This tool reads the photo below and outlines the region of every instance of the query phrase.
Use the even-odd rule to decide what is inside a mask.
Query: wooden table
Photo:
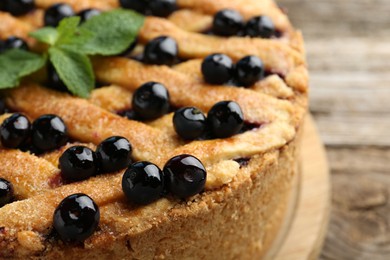
[[[326,145],[332,176],[332,211],[328,234],[320,259],[367,259],[371,260],[390,259],[390,87],[390,0],[277,0],[279,4],[289,10],[289,15],[294,24],[304,32],[311,77],[311,111],[320,130],[321,136]]]

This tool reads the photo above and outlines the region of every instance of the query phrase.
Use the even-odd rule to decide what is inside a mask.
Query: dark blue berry
[[[275,35],[275,28],[274,24],[271,19],[267,16],[258,16],[249,20],[245,26],[245,33],[247,36],[254,37],[269,38]]]
[[[202,73],[206,82],[212,84],[224,84],[228,82],[232,78],[234,69],[233,61],[227,55],[221,54],[213,54],[206,57],[203,62],[201,67]]]
[[[2,178],[0,178],[0,207],[2,207],[7,204],[13,201],[14,193],[13,185],[8,181]]]
[[[206,118],[204,114],[198,109],[194,107],[186,107],[177,110],[174,115],[173,119],[173,123],[175,130],[179,136],[183,138],[188,140],[192,140],[197,138],[201,136],[204,132],[206,128]]]
[[[170,99],[168,91],[162,84],[155,82],[149,82],[144,84],[136,90],[133,96],[132,103],[132,108],[138,115],[144,119],[155,119],[169,112],[170,106]]]
[[[160,198],[163,192],[164,188],[164,180],[162,172],[156,165],[149,162],[138,162],[129,166],[129,167],[124,174],[122,180],[122,188],[127,198],[132,202],[136,204],[146,205]]]
[[[55,115],[43,115],[35,120],[32,125],[32,132],[31,141],[33,145],[37,148],[42,151],[48,151],[56,149],[66,144],[68,140],[67,128],[63,120],[59,117]]]
[[[96,152],[99,162],[99,170],[102,172],[115,172],[125,168],[131,163],[131,159],[132,147],[130,143],[126,138],[118,136],[114,136],[108,138],[99,144],[96,150]]]
[[[145,13],[148,8],[148,1],[146,0],[120,0],[120,5],[124,8],[128,9],[132,9],[136,11],[141,13]]]
[[[168,65],[168,66],[172,65],[177,61],[178,55],[178,46],[176,42],[173,38],[166,36],[161,36],[152,40],[145,46],[144,55],[144,62],[149,64],[164,65]]]
[[[236,79],[238,83],[246,87],[251,86],[264,77],[264,67],[263,63],[258,57],[254,56],[247,56],[237,62],[236,67]]]
[[[134,110],[130,109],[125,109],[127,110],[118,111],[117,114],[130,120],[140,121],[141,119],[136,113]]]
[[[232,101],[221,101],[214,105],[211,109],[208,114],[207,121],[208,119],[208,124],[211,130],[215,137],[220,138],[227,138],[239,133],[244,124],[244,119],[242,111],[240,107],[236,102]]]
[[[63,81],[61,79],[59,75],[54,67],[50,62],[47,67],[47,87],[63,92],[67,92],[68,91],[67,87]]]
[[[70,5],[62,3],[58,4],[55,4],[46,10],[44,16],[44,22],[45,26],[57,27],[62,19],[73,16],[75,15],[74,11]]]
[[[86,9],[81,11],[76,15],[79,16],[81,19],[81,23],[83,23],[88,20],[95,16],[97,16],[101,14],[101,12],[100,10],[91,8],[92,9]]]
[[[4,114],[6,111],[6,106],[5,102],[3,98],[0,98],[0,115]]]
[[[0,48],[0,52],[2,52],[13,49],[29,50],[29,48],[26,42],[22,39],[17,37],[11,36],[5,40]]]
[[[168,16],[177,9],[176,2],[176,0],[149,0],[148,5],[150,11],[152,15],[162,17],[166,17]]]
[[[28,119],[23,114],[16,113],[5,119],[0,128],[0,138],[2,143],[4,147],[11,148],[17,148],[24,144],[30,136],[30,131],[31,125]]]
[[[33,10],[35,6],[34,4],[34,0],[0,0],[0,9],[9,12],[14,16],[18,16],[26,14],[32,10]]]
[[[179,155],[174,157],[167,162],[163,169],[167,188],[168,192],[170,192],[174,195],[181,198],[187,198],[197,194],[203,191],[206,181],[207,173],[205,168],[199,159],[193,156],[184,154],[185,155]]]
[[[226,36],[233,36],[238,34],[242,29],[244,25],[244,20],[240,13],[234,10],[228,9],[224,9],[215,14],[214,18],[213,23],[212,31],[217,35]]]
[[[100,212],[99,208],[93,200],[93,199],[86,195],[81,193],[77,193],[69,196],[62,200],[55,210],[53,218],[53,225],[60,237],[65,242],[82,242],[93,234],[99,225],[100,217]]]
[[[87,179],[97,173],[98,165],[97,158],[95,152],[89,148],[84,146],[74,146],[69,148],[63,153],[59,159],[59,168],[61,169],[62,177],[67,180],[74,181],[79,181]]]

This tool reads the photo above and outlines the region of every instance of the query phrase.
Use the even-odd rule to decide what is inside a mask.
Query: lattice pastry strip
[[[217,102],[223,100],[233,100],[239,103],[242,107],[248,121],[261,123],[273,121],[277,119],[288,119],[293,112],[294,108],[286,101],[276,99],[261,93],[256,92],[249,89],[215,86],[196,82],[192,77],[176,71],[164,66],[146,66],[136,61],[122,58],[107,58],[95,60],[94,65],[95,70],[98,80],[105,82],[109,82],[129,89],[134,91],[142,84],[149,81],[156,81],[165,85],[170,92],[172,104],[177,107],[192,105],[198,106],[202,110],[207,111]]]
[[[250,89],[255,91],[269,95],[276,98],[285,99],[294,97],[294,92],[284,81],[280,76],[276,75],[270,75],[262,80],[255,83]],[[194,59],[179,64],[174,67],[175,70],[192,77],[195,82],[202,83],[204,82],[203,76],[200,69],[202,61],[201,59]]]
[[[1,177],[4,178],[13,183],[15,191],[15,195],[17,199],[25,199],[37,195],[43,190],[50,189],[59,186],[57,182],[60,172],[57,167],[54,166],[49,162],[28,153],[17,150],[5,150],[0,147],[0,167]]]
[[[141,41],[146,42],[151,40],[156,37],[163,35],[170,36],[176,40],[178,44],[180,57],[187,58],[201,58],[213,53],[224,53],[228,55],[234,60],[238,60],[247,55],[255,55],[261,58],[264,62],[268,70],[274,72],[282,74],[287,74],[297,66],[306,64],[304,60],[299,52],[280,42],[274,40],[243,37],[233,37],[225,38],[184,31],[169,21],[155,17],[148,17],[140,33],[140,37]]]

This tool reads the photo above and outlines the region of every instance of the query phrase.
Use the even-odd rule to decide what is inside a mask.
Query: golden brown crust
[[[21,87],[7,92],[7,103],[13,110],[24,112],[31,120],[49,112],[61,116],[67,124],[71,138],[92,147],[111,135],[123,135],[133,144],[135,159],[152,161],[162,167],[167,160],[176,154],[187,153],[195,155],[205,164],[208,172],[206,191],[185,201],[169,197],[143,207],[138,207],[127,202],[120,187],[122,172],[103,175],[70,185],[63,182],[57,168],[59,156],[70,144],[56,151],[38,157],[28,153],[0,148],[0,176],[13,182],[18,201],[0,208],[0,257],[48,259],[92,259],[126,258],[132,259],[257,259],[262,257],[271,245],[283,220],[297,163],[298,134],[307,106],[308,79],[301,34],[293,29],[287,18],[271,0],[178,0],[179,10],[167,19],[148,17],[140,35],[141,44],[161,35],[169,35],[177,40],[181,57],[189,60],[174,67],[150,66],[125,58],[94,58],[94,69],[98,80],[112,85],[94,90],[88,101],[44,88],[37,83],[24,83]],[[214,103],[223,100],[233,100],[239,103],[244,112],[246,121],[261,124],[260,128],[225,139],[185,142],[178,137],[172,126],[172,113],[151,122],[137,122],[120,117],[114,113],[131,107],[130,98],[138,86],[148,81],[162,82],[169,90],[174,107],[196,106],[207,113]],[[91,196],[101,208],[101,219],[98,231],[80,245],[63,244],[52,232],[52,217],[55,208],[64,197],[80,191]],[[201,59],[214,52],[226,53],[236,61],[246,55],[258,55],[264,62],[267,70],[273,74],[247,89],[222,86],[212,86],[205,83],[200,74]],[[213,14],[223,8],[235,8],[247,19],[256,15],[269,15],[283,35],[283,38],[266,40],[241,37],[224,38],[199,33],[210,26]],[[16,35],[28,40],[29,45],[35,48],[35,42],[28,37],[28,32],[42,25],[43,10],[59,0],[36,0],[38,10],[18,19],[0,11],[0,38]],[[118,6],[117,0],[63,0],[78,11],[87,7],[109,10]],[[233,159],[250,158],[249,164],[243,168]]]

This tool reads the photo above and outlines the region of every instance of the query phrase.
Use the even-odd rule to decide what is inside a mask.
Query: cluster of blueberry
[[[180,155],[174,157],[167,162],[162,170],[156,165],[150,162],[143,161],[131,164],[125,172],[122,179],[122,188],[125,195],[131,203],[142,205],[148,204],[158,199],[162,196],[169,193],[180,198],[187,198],[197,194],[203,191],[206,180],[206,171],[202,163],[196,158],[190,155]],[[62,200],[54,212],[53,225],[55,229],[63,241],[72,242],[82,241],[91,236],[98,226],[100,219],[100,212],[99,208],[92,198],[83,193],[78,193],[69,196]],[[0,181],[0,194],[2,186]]]
[[[173,119],[173,123],[175,130],[180,137],[187,140],[193,140],[204,136],[214,138],[227,138],[239,133],[244,125],[244,116],[239,104],[233,101],[222,101],[215,104],[210,110],[207,117],[196,107],[186,107],[178,109],[175,113]]]
[[[204,60],[201,67],[202,73],[206,82],[212,84],[217,84],[219,85],[229,83],[240,86],[248,87],[254,84],[258,81],[264,78],[265,72],[263,63],[258,57],[254,56],[247,56],[238,61],[235,65],[231,58],[224,54],[220,54],[218,53],[207,56]]]
[[[83,10],[76,14],[73,9],[70,5],[63,3],[55,4],[50,7],[45,11],[44,18],[44,22],[45,26],[51,26],[56,27],[63,18],[74,16],[80,16],[82,22],[87,20],[92,17],[101,13],[98,9],[89,9]],[[31,11],[35,8],[35,0],[2,0],[0,3],[0,10],[5,11],[10,13],[14,16],[18,16],[26,14]]]
[[[93,8],[89,9],[82,10],[78,13],[76,13],[70,5],[63,3],[58,3],[60,4],[55,4],[50,7],[45,11],[44,18],[44,22],[45,26],[57,27],[61,21],[61,20],[65,18],[74,16],[78,16],[81,18],[81,22],[85,22],[86,21],[94,16],[98,15],[102,12],[101,11]]]
[[[3,146],[9,148],[17,148],[24,149],[29,148],[38,153],[44,152],[56,149],[64,145],[68,140],[67,127],[61,118],[55,115],[43,115],[38,118],[31,124],[28,118],[22,114],[18,113],[14,113],[10,117],[6,118],[0,126],[0,139]]]
[[[245,23],[243,18],[240,13],[234,10],[230,9],[224,9],[215,14],[212,27],[212,32],[217,35],[224,36],[246,36],[253,37],[270,38],[276,34],[276,30],[274,25],[271,19],[267,16],[257,16],[252,18]]]
[[[194,107],[186,107],[176,110],[173,119],[173,124],[178,135],[184,139],[191,140],[203,137],[207,138],[226,138],[234,135],[240,132],[244,124],[244,118],[243,113],[239,105],[233,101],[222,101],[215,104],[210,110],[207,117],[198,109]],[[132,100],[132,110],[121,111],[119,114],[133,120],[152,120],[162,116],[170,111],[170,96],[168,91],[165,86],[160,83],[154,82],[148,82],[138,88],[133,95]]]
[[[100,173],[106,173],[115,172],[125,168],[131,163],[131,159],[132,147],[130,143],[126,138],[119,136],[113,136],[104,140],[97,146],[96,151],[94,151],[88,147],[79,145],[70,147],[63,153],[59,159],[59,167],[61,171],[62,178],[69,181],[79,181],[87,179]]]

